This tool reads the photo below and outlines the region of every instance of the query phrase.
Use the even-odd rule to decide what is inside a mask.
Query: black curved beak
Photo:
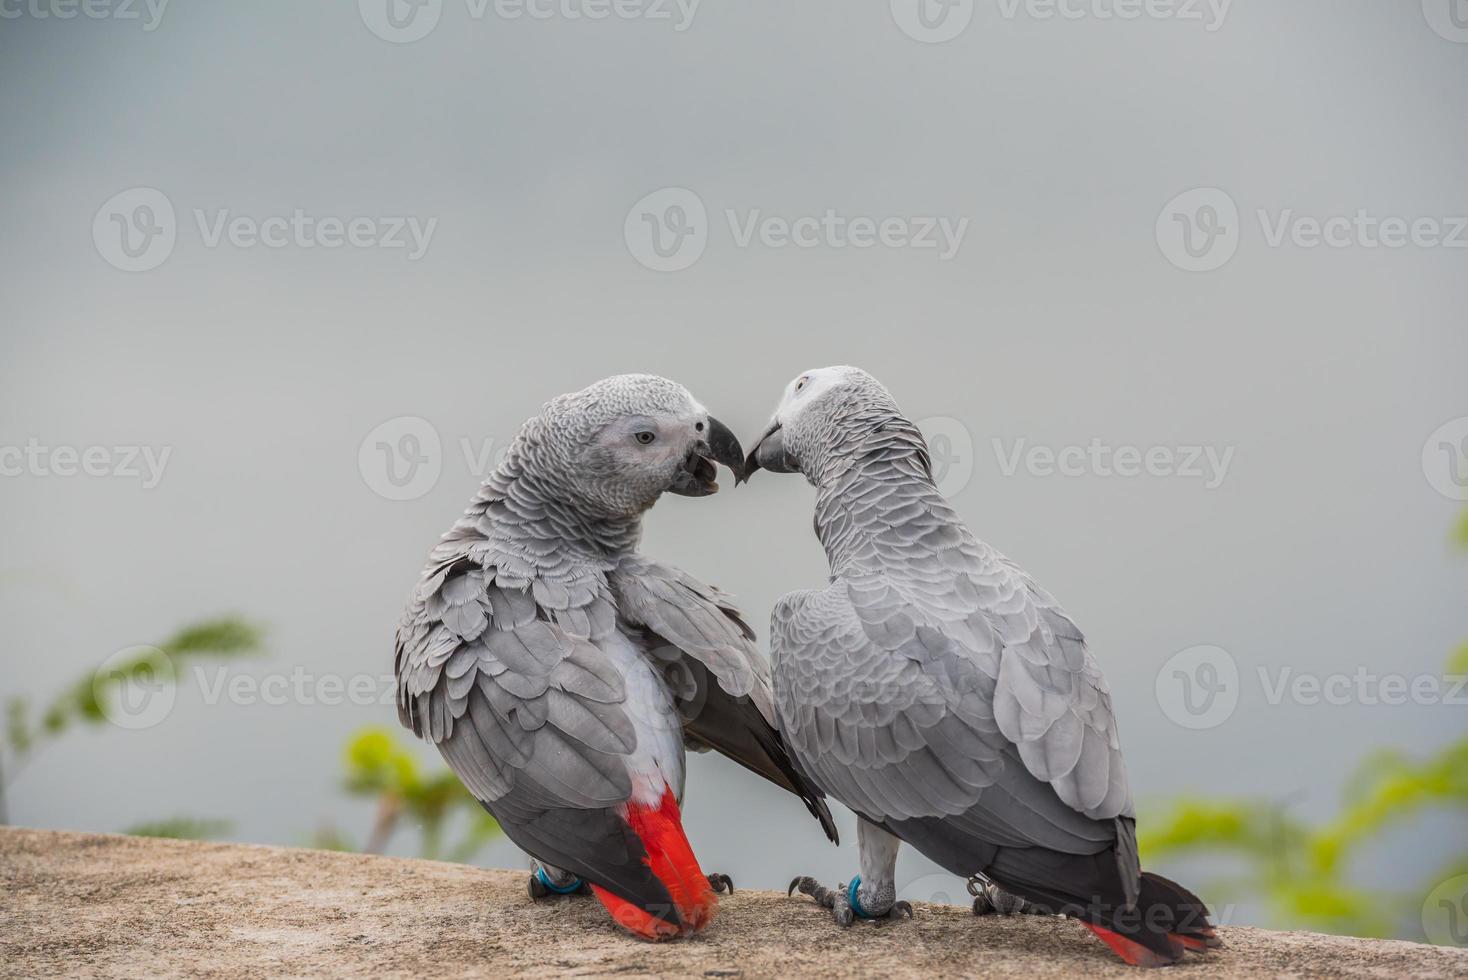
[[[738,439],[725,424],[710,416],[702,439],[692,449],[670,491],[683,496],[705,496],[715,493],[719,488],[716,480],[718,463],[728,467],[735,476],[736,485],[744,479],[745,456]]]
[[[736,482],[747,482],[756,470],[763,469],[779,473],[788,473],[799,472],[798,462],[786,451],[783,441],[783,431],[779,422],[772,422],[770,426],[760,438],[744,462],[742,477]]]

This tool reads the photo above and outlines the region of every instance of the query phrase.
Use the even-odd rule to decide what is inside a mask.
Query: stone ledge
[[[797,974],[823,977],[909,977],[963,974],[1002,977],[1136,976],[1074,922],[1026,917],[975,919],[966,909],[921,905],[913,922],[837,930],[822,909],[775,893],[741,891],[722,901],[718,920],[699,938],[661,945],[643,943],[619,933],[594,899],[570,899],[559,907],[533,904],[525,897],[525,874],[431,862],[295,849],[0,828],[0,962],[7,977],[102,976],[121,978],[171,976],[504,976],[510,973],[641,976],[756,977]],[[1179,965],[1170,975],[1222,977],[1468,977],[1468,952],[1397,941],[1374,941],[1238,927],[1221,930],[1228,949]]]

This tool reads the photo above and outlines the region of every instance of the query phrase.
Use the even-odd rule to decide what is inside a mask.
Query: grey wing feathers
[[[898,574],[846,574],[824,590],[790,594],[776,606],[771,632],[779,715],[793,753],[821,787],[875,821],[946,817],[991,844],[1014,846],[1035,844],[1077,854],[1098,850],[1116,839],[1113,818],[1131,811],[1105,687],[1075,628],[1042,592],[965,532],[953,542],[964,551],[957,556],[909,549]],[[972,571],[959,573],[960,558]]]
[[[623,757],[635,748],[635,729],[621,706],[626,696],[624,680],[592,643],[562,626],[572,611],[591,620],[587,607],[610,599],[563,585],[552,591],[536,588],[517,576],[464,557],[446,560],[419,585],[398,630],[396,661],[398,713],[403,724],[438,746],[451,767],[477,798],[490,805],[519,785],[566,807],[607,807],[623,801],[630,795],[630,779]],[[559,604],[547,611],[541,599]]]
[[[624,559],[610,577],[622,618],[653,633],[678,650],[699,660],[717,679],[721,688],[732,697],[750,696],[769,710],[768,671],[762,667],[760,654],[753,641],[754,635],[723,593],[676,568],[639,556]]]
[[[821,794],[792,764],[776,724],[769,666],[754,641],[754,634],[725,594],[674,567],[639,556],[624,559],[610,577],[622,620],[652,635],[652,654],[664,663],[664,675],[682,714],[686,745],[696,750],[714,749],[801,798],[834,843],[838,838],[836,827]]]

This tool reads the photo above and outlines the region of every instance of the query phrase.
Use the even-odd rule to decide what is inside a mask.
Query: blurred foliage
[[[263,647],[261,629],[237,617],[221,617],[187,625],[156,647],[137,647],[118,659],[110,659],[70,685],[37,715],[29,698],[11,697],[5,708],[3,738],[0,747],[9,755],[0,771],[0,823],[5,822],[4,788],[41,746],[80,726],[96,727],[107,723],[106,706],[130,683],[154,685],[162,678],[176,679],[187,664],[194,660],[232,658],[258,653]],[[378,801],[376,821],[362,849],[380,853],[405,819],[420,829],[423,857],[466,862],[499,834],[499,827],[446,768],[424,773],[411,753],[385,729],[371,727],[354,735],[344,751],[345,787],[349,794]],[[142,823],[123,832],[138,836],[207,840],[228,834],[232,828],[230,821],[181,816]],[[336,850],[358,850],[345,835],[326,825],[313,836],[314,846]],[[461,811],[469,815],[462,837],[445,850],[443,838],[452,817]]]
[[[3,806],[3,790],[40,747],[80,725],[95,727],[106,723],[105,705],[129,683],[152,681],[161,676],[174,677],[187,662],[207,658],[230,658],[257,653],[262,647],[262,630],[238,617],[227,616],[194,623],[184,627],[156,647],[137,647],[135,654],[115,662],[108,662],[71,684],[42,711],[36,721],[31,701],[22,695],[10,698],[5,707],[3,750],[9,755],[0,777],[0,824],[7,819]]]
[[[1468,871],[1468,851],[1448,855],[1430,882],[1406,895],[1356,887],[1349,879],[1349,862],[1389,830],[1430,808],[1444,808],[1468,816],[1468,739],[1467,735],[1424,757],[1414,758],[1394,749],[1378,752],[1359,765],[1342,792],[1340,809],[1332,819],[1314,826],[1287,816],[1280,804],[1258,800],[1186,799],[1176,801],[1164,812],[1150,815],[1139,835],[1138,845],[1147,863],[1190,854],[1224,854],[1243,861],[1236,875],[1212,883],[1208,890],[1221,900],[1263,899],[1279,925],[1368,937],[1415,936],[1423,898],[1437,882]],[[1468,674],[1468,647],[1466,643],[1449,658],[1446,675]],[[1468,511],[1454,530],[1454,541],[1468,549],[1468,516]]]
[[[39,723],[33,723],[30,702],[24,697],[11,698],[6,707],[5,731],[6,746],[17,759],[22,759],[41,743],[60,736],[78,724],[99,725],[106,721],[104,703],[128,683],[151,680],[162,675],[173,675],[189,661],[206,658],[229,658],[258,653],[262,647],[262,632],[256,627],[236,617],[223,617],[187,625],[157,647],[140,647],[135,655],[115,663],[108,663],[74,682],[41,713]]]
[[[417,827],[421,836],[420,857],[458,862],[468,861],[501,832],[496,822],[468,792],[454,774],[446,769],[423,773],[411,751],[387,729],[372,727],[361,730],[349,741],[344,751],[345,789],[354,796],[372,798],[378,802],[375,823],[362,850],[380,854],[404,819]],[[466,812],[469,826],[452,847],[444,848],[444,833],[452,815]],[[333,828],[325,828],[316,835],[316,846],[342,850],[356,849]]]
[[[175,817],[168,819],[143,823],[124,829],[122,833],[133,836],[195,840],[214,839],[228,834],[232,828],[231,822],[226,820],[206,819],[186,817]]]

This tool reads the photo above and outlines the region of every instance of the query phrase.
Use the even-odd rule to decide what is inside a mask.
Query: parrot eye
[[[809,377],[805,376],[800,378],[796,383],[795,390],[797,392],[802,391],[809,381]]]
[[[634,438],[640,445],[648,445],[654,442],[656,438],[655,432],[645,431],[639,431],[634,434]]]

